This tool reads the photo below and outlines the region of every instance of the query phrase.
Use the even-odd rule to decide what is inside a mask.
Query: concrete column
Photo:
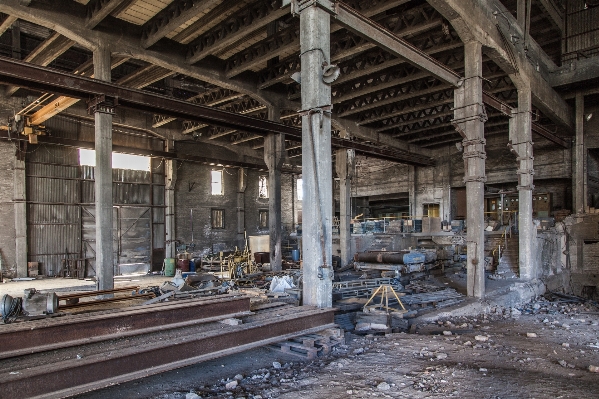
[[[486,119],[482,97],[482,43],[472,41],[465,44],[465,78],[463,86],[455,90],[455,121],[463,138],[463,155],[466,170],[464,181],[466,185],[467,205],[467,295],[483,299],[485,294],[484,243],[484,184],[486,180],[485,169],[485,154],[484,123]]]
[[[355,150],[340,149],[336,151],[336,171],[340,181],[340,233],[341,267],[345,266],[352,261],[350,224],[351,222],[351,182],[354,176],[355,164]]]
[[[301,90],[302,108],[305,112],[302,118],[302,157],[303,199],[303,304],[329,308],[332,304],[332,217],[331,206],[332,200],[331,121],[330,109],[331,99],[331,88],[322,81],[323,63],[330,62],[330,16],[325,10],[315,4],[300,10],[301,75]]]
[[[237,201],[237,245],[241,250],[245,245],[245,193],[247,186],[247,168],[239,168],[238,171]]]
[[[175,197],[175,192],[177,177],[177,161],[172,159],[168,160],[165,160],[165,204],[166,208],[165,213],[166,248],[165,255],[166,258],[176,258],[176,232]],[[173,140],[167,140],[167,146],[166,150],[169,152],[174,150],[173,146],[174,142]]]
[[[409,164],[408,169],[408,189],[409,215],[414,217],[416,210],[415,208],[416,204],[416,167]]]
[[[584,134],[584,97],[581,92],[577,92],[576,96],[575,125],[575,142],[573,158],[574,164],[574,171],[573,188],[572,192],[574,196],[574,212],[577,214],[582,214],[586,212],[585,168],[586,164],[586,156]]]
[[[536,230],[533,222],[532,209],[532,203],[534,164],[532,134],[532,123],[531,114],[532,110],[531,89],[520,89],[518,93],[518,108],[510,120],[510,138],[512,147],[516,154],[519,165],[518,172],[519,210],[518,220],[519,238],[519,273],[521,279],[531,279],[537,277],[534,265],[534,252],[536,236]]]
[[[269,209],[268,219],[270,242],[270,260],[272,271],[282,271],[282,227],[281,204],[281,169],[283,164],[285,151],[285,140],[283,134],[272,133],[264,138],[264,158],[269,171],[268,185]],[[280,110],[275,107],[269,107],[269,119],[275,121],[280,121]]]
[[[17,277],[27,277],[28,273],[27,260],[27,222],[26,185],[25,154],[18,151],[21,156],[15,155],[14,162],[13,177],[14,197],[13,201],[14,205],[15,227],[15,256]]]
[[[96,155],[95,178],[96,239],[96,258],[97,290],[109,290],[114,288],[113,239],[113,212],[112,183],[112,114],[96,111],[95,116],[95,147]],[[111,73],[111,57],[110,50],[106,48],[99,48],[94,50],[93,56],[94,66],[94,77],[99,80],[110,81]]]

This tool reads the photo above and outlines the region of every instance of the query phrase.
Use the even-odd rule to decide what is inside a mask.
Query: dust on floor
[[[413,334],[401,333],[382,336],[363,336],[349,335],[346,344],[336,348],[331,355],[311,361],[299,361],[281,357],[278,362],[271,356],[264,356],[262,364],[254,358],[252,363],[255,368],[244,371],[222,368],[222,372],[205,374],[197,371],[186,376],[185,382],[169,386],[168,380],[161,378],[157,384],[150,378],[129,384],[144,385],[144,393],[130,394],[125,397],[172,399],[225,398],[229,399],[372,398],[463,398],[467,399],[548,398],[599,398],[599,373],[589,371],[589,366],[599,366],[599,315],[594,308],[576,305],[537,304],[521,310],[497,308],[494,313],[476,318],[458,318],[419,325]],[[134,388],[124,384],[102,391],[103,397],[117,397],[110,394]],[[246,353],[214,361],[243,364]],[[185,368],[176,372],[185,374]],[[202,370],[199,364],[194,370]]]

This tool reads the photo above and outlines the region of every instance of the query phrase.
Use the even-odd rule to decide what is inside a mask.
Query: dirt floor
[[[232,398],[238,399],[281,398],[450,398],[494,399],[523,398],[599,398],[599,373],[589,371],[589,366],[599,366],[599,310],[591,305],[549,302],[542,300],[521,309],[495,309],[494,313],[478,318],[459,318],[415,325],[412,333],[360,336],[349,334],[346,344],[336,348],[331,355],[312,361],[303,361],[275,351],[260,349],[216,360],[79,396],[78,399],[115,398],[159,398],[163,399]]]

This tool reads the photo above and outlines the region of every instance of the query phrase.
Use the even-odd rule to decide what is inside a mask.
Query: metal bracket
[[[464,147],[474,145],[486,145],[486,140],[483,138],[477,138],[468,140],[464,139],[462,142],[462,146]]]
[[[331,0],[282,0],[282,7],[289,5],[291,5],[291,14],[298,17],[300,13],[308,7],[317,6],[321,8],[332,15],[337,15],[336,2]]]
[[[473,182],[480,182],[485,183],[487,180],[486,174],[482,176],[468,176],[463,178],[464,183]]]
[[[113,115],[115,114],[115,109],[118,105],[118,97],[107,97],[103,94],[95,97],[87,101],[88,108],[88,114],[92,115],[96,113],[101,113]]]
[[[486,159],[486,152],[482,151],[469,151],[463,153],[463,159],[478,158],[482,159]]]
[[[518,185],[517,188],[518,191],[522,191],[526,190],[533,191],[535,187],[533,184],[524,186]]]
[[[534,157],[530,156],[526,156],[524,157],[518,157],[517,156],[516,161],[534,161]]]
[[[518,174],[525,175],[534,175],[535,173],[534,169],[519,169],[515,172]]]

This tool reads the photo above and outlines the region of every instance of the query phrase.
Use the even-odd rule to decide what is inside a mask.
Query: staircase
[[[507,278],[517,277],[519,272],[519,240],[517,235],[513,235],[510,237],[504,238],[503,243],[501,246],[501,256],[497,268],[497,273]]]

